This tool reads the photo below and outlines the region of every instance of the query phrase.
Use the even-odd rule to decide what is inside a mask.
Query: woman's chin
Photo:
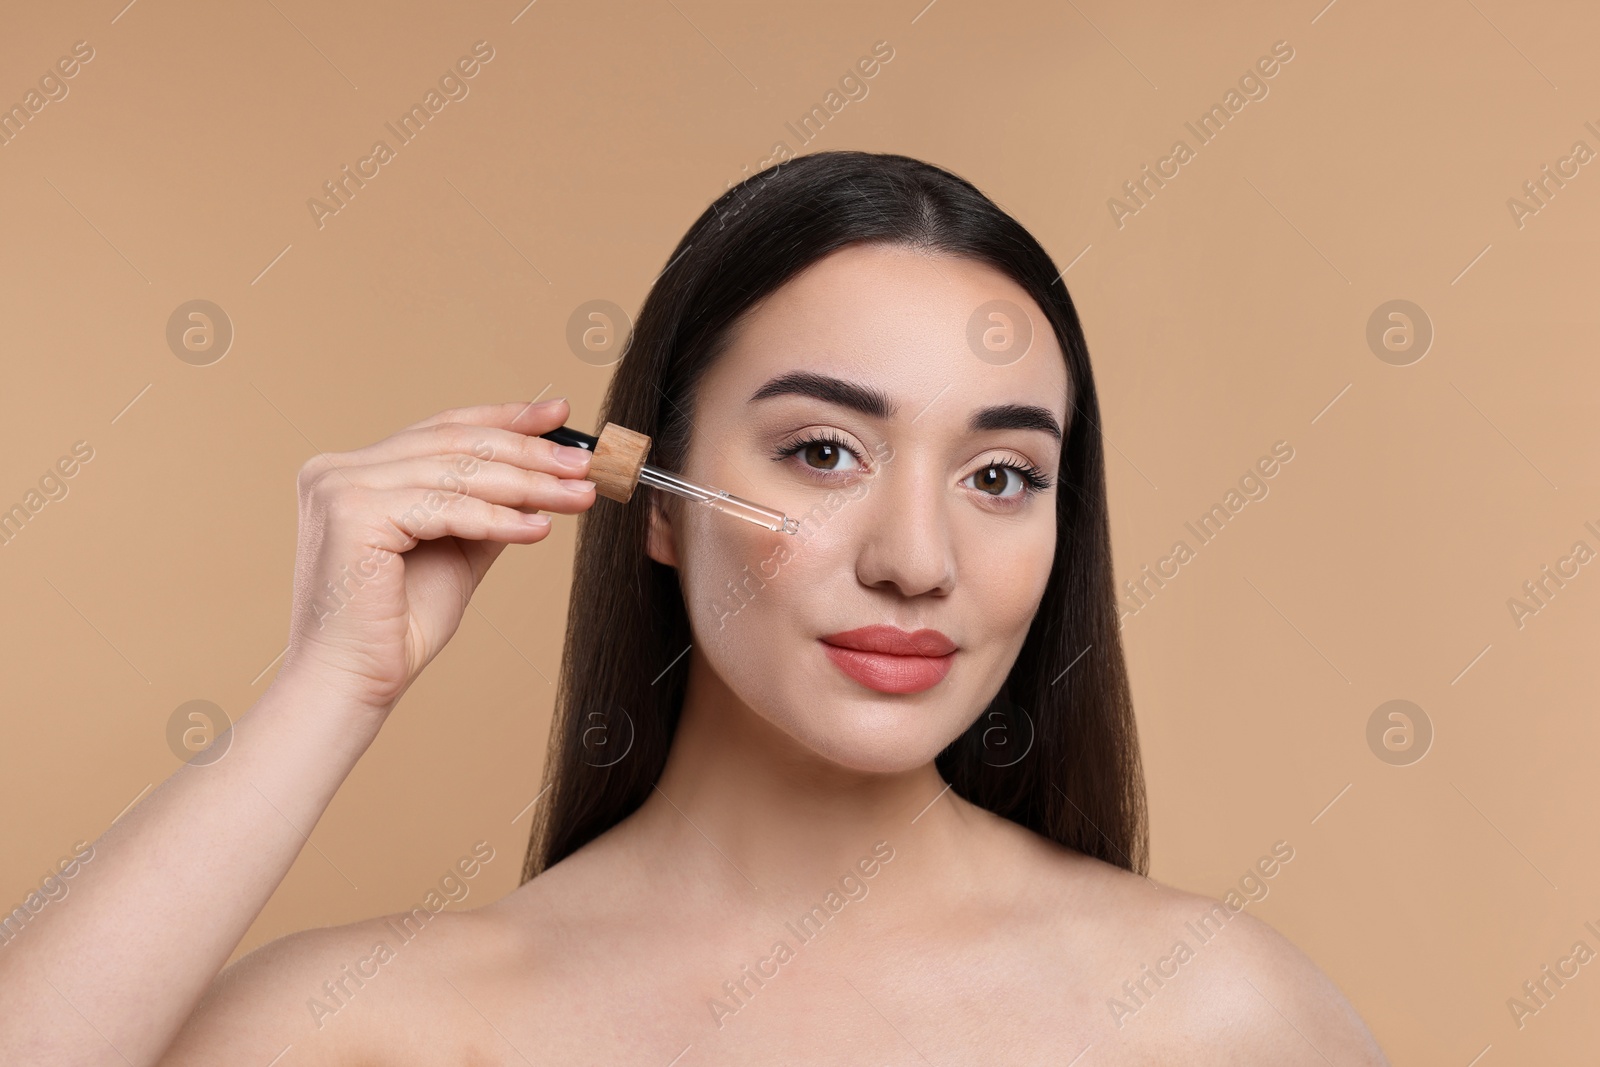
[[[952,739],[930,729],[927,720],[908,722],[897,715],[867,722],[859,720],[822,726],[813,722],[802,724],[799,731],[789,731],[804,745],[829,762],[847,770],[872,774],[895,774],[910,771],[929,763]]]

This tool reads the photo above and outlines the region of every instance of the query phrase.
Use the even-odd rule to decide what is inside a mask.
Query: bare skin
[[[399,934],[400,916],[288,935],[216,973],[294,857],[300,841],[255,793],[271,794],[295,824],[309,828],[399,696],[454,631],[469,593],[502,545],[508,525],[459,528],[423,546],[454,554],[456,583],[413,582],[411,552],[386,565],[420,606],[409,623],[404,598],[358,600],[319,629],[297,612],[301,648],[238,731],[231,780],[193,775],[141,802],[94,862],[100,881],[87,907],[63,911],[47,947],[82,952],[115,924],[143,934],[66,990],[130,1063],[425,1064],[1071,1063],[1386,1064],[1380,1050],[1344,996],[1296,947],[1244,910],[1202,944],[1188,930],[1217,904],[1064,849],[947,791],[932,757],[970,723],[1008,669],[1035,613],[1053,549],[1053,487],[1030,497],[978,488],[972,473],[1019,460],[1055,475],[1057,444],[1040,429],[967,430],[970,412],[1001,401],[1043,405],[1064,425],[1068,389],[1061,355],[1047,335],[1037,356],[1000,368],[975,359],[963,340],[966,312],[993,297],[1028,302],[1013,282],[980,265],[893,249],[850,248],[825,259],[757,307],[697,392],[696,431],[685,473],[800,516],[833,487],[870,476],[871,490],[845,506],[733,617],[714,594],[738,567],[768,557],[777,537],[702,509],[653,510],[651,557],[679,569],[696,635],[682,717],[659,787],[631,817],[502,899],[472,911],[443,910]],[[841,674],[815,647],[820,635],[876,622],[941,628],[960,646],[947,678],[919,694],[883,694]],[[434,484],[414,470],[398,475],[392,437],[340,465],[365,472],[349,490],[317,480],[354,522],[302,520],[301,595],[365,542],[348,533],[404,506],[375,487]],[[60,1046],[63,1029],[83,1035],[70,1062],[124,1062],[0,953],[0,998],[19,992],[58,1029],[0,1029],[0,1054]],[[880,419],[808,395],[749,400],[756,386],[799,368],[883,391],[896,411]],[[167,850],[165,880],[145,871],[195,805],[230,806],[231,825],[201,825],[224,848],[205,860]],[[826,426],[862,457],[895,457],[826,477],[807,467],[816,452],[774,457],[773,446]],[[1107,1005],[1185,939],[1194,952],[1119,1021]],[[565,419],[565,405],[513,425],[514,404],[437,415],[436,420],[539,431]],[[558,486],[506,471],[501,506],[548,508]],[[192,914],[163,908],[143,894],[204,880]],[[537,441],[513,467],[555,472],[554,459]],[[579,511],[594,499],[583,490],[552,510]],[[469,494],[495,493],[493,478],[467,479]]]

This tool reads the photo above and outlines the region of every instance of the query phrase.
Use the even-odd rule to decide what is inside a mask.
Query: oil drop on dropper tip
[[[748,521],[774,532],[798,534],[800,523],[782,512],[756,504],[715,487],[695,482],[643,462],[650,445],[650,437],[608,422],[597,437],[564,426],[540,435],[559,444],[582,448],[593,453],[589,477],[596,485],[598,494],[620,502],[627,502],[640,482],[706,505],[717,511]]]

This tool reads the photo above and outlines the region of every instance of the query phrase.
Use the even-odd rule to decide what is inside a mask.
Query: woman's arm
[[[0,1025],[0,1063],[153,1063],[189,1015],[295,860],[335,791],[376,733],[380,720],[306,679],[281,676],[235,726],[227,756],[210,765],[184,765],[94,843],[93,862],[83,866],[69,895],[35,918],[0,954],[0,999],[6,1006]]]
[[[300,518],[289,648],[275,682],[233,728],[227,752],[214,762],[185,765],[95,841],[93,859],[73,878],[73,891],[32,920],[0,953],[0,1063],[152,1065],[169,1045],[294,861],[333,795],[404,692],[455,632],[471,594],[505,544],[541,541],[551,527],[526,511],[580,512],[594,503],[593,485],[582,481],[590,456],[532,436],[562,425],[568,409],[563,400],[534,407],[517,402],[445,411],[365,448],[308,460],[299,475]]]

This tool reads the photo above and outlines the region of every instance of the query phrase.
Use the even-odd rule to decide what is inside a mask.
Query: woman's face
[[[1064,358],[1043,313],[1014,281],[984,264],[892,246],[854,245],[823,258],[751,310],[697,389],[693,436],[682,474],[800,519],[799,534],[774,533],[681,499],[652,526],[650,556],[678,568],[698,658],[744,706],[831,762],[863,771],[900,771],[924,764],[967,728],[1000,688],[1027,634],[1050,573],[1056,538],[1056,487],[1068,399]],[[1024,356],[1007,345],[1008,317],[979,318],[989,346],[970,340],[975,312],[993,300],[1026,312],[1033,335]],[[847,635],[866,626],[928,632],[908,639],[880,630],[880,644]]]

